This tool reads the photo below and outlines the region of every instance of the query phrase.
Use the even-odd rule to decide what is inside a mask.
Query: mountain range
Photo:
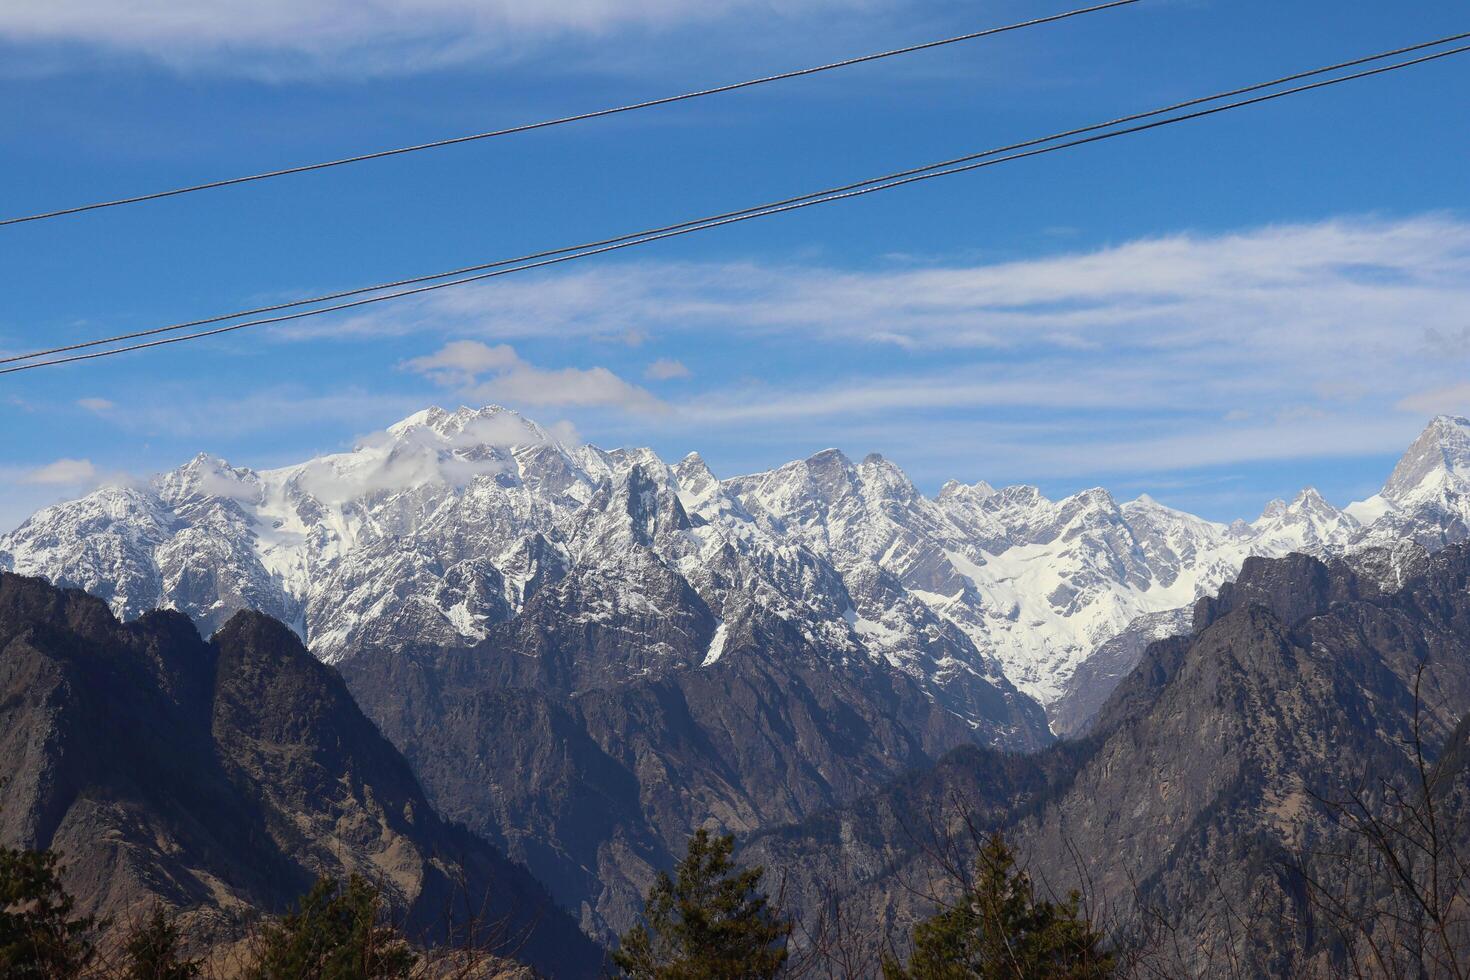
[[[183,610],[209,634],[242,607],[262,611],[292,625],[317,656],[332,664],[374,645],[467,645],[519,614],[536,590],[566,577],[617,582],[596,600],[615,610],[647,603],[638,562],[653,563],[682,580],[714,618],[714,632],[695,667],[718,660],[724,638],[755,608],[803,624],[830,657],[860,657],[910,676],[935,700],[997,744],[1024,744],[1035,733],[974,709],[972,692],[994,688],[1023,715],[1031,698],[1056,714],[1078,670],[1103,646],[1148,616],[1179,612],[1232,577],[1248,555],[1335,554],[1366,545],[1413,541],[1433,550],[1470,534],[1470,421],[1434,418],[1374,497],[1339,510],[1309,487],[1291,501],[1272,501],[1254,522],[1215,523],[1172,509],[1143,496],[1122,503],[1100,488],[1052,502],[1031,486],[946,483],[935,497],[925,497],[896,465],[874,454],[856,463],[834,449],[753,475],[718,480],[696,453],[670,466],[650,450],[561,445],[544,429],[509,409],[419,412],[346,452],[267,472],[237,467],[205,454],[144,484],[108,487],[40,511],[0,541],[0,567],[99,594],[125,620],[157,607]],[[660,651],[648,651],[626,671],[661,671]]]
[[[1340,511],[1312,490],[1269,505],[1255,522],[1214,523],[1141,498],[1121,503],[1099,488],[1052,502],[1033,487],[948,484],[928,498],[891,461],[828,450],[764,473],[719,480],[696,454],[669,466],[650,450],[566,446],[517,413],[496,408],[422,411],[346,452],[260,473],[204,455],[143,485],[109,487],[39,512],[0,542],[0,566],[97,594],[124,620],[159,606],[183,611],[208,636],[245,608],[277,617],[341,674],[359,705],[414,768],[430,804],[521,862],[595,935],[626,928],[656,870],[669,865],[691,828],[706,824],[749,835],[842,807],[966,744],[975,752],[1032,751],[1101,723],[1098,711],[1156,641],[1192,632],[1192,605],[1230,581],[1256,555],[1350,555],[1383,583],[1404,584],[1429,552],[1465,538],[1470,509],[1470,421],[1436,418],[1405,454],[1378,495]]]

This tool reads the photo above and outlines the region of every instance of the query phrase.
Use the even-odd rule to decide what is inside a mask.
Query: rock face
[[[878,922],[922,911],[909,883],[937,877],[932,850],[917,846],[911,827],[957,829],[956,801],[964,801],[982,829],[1005,826],[1037,878],[1060,890],[1084,883],[1114,911],[1157,907],[1171,913],[1193,969],[1242,955],[1249,975],[1285,975],[1293,952],[1312,951],[1312,913],[1294,863],[1298,853],[1332,852],[1337,828],[1322,800],[1344,799],[1348,789],[1411,771],[1416,699],[1422,736],[1432,762],[1470,709],[1470,546],[1460,543],[1423,560],[1422,573],[1394,589],[1340,561],[1327,564],[1308,556],[1248,560],[1236,581],[1196,605],[1193,636],[1156,641],[1097,716],[1090,737],[1002,766],[993,755],[969,749],[858,804],[789,829],[755,836],[744,857],[789,870],[788,886],[808,904],[820,903],[823,888],[837,881],[845,905]],[[1245,938],[1226,923],[1249,909],[1263,930]]]
[[[585,584],[574,574],[536,593],[516,620],[493,627],[483,642],[465,651],[365,651],[341,665],[355,695],[393,741],[403,747],[438,808],[494,840],[533,871],[595,933],[617,932],[631,924],[656,870],[673,863],[693,828],[704,824],[740,833],[795,820],[860,795],[911,767],[925,765],[974,736],[970,726],[938,704],[910,677],[870,661],[856,649],[834,649],[799,622],[750,608],[719,621],[681,581],[652,565],[624,570],[641,576],[639,590],[657,609],[613,607],[579,619]],[[1004,696],[994,693],[994,703],[974,702],[973,711],[1005,714]]]
[[[1110,647],[1108,662],[1076,674],[1109,640],[1150,634],[1162,619],[1232,578],[1249,555],[1332,554],[1412,540],[1432,550],[1465,537],[1470,515],[1470,421],[1446,417],[1434,420],[1401,461],[1380,494],[1340,512],[1313,491],[1270,504],[1255,522],[1220,525],[1163,507],[1144,496],[1121,504],[1100,488],[1051,502],[1032,487],[947,484],[934,499],[921,495],[898,467],[876,455],[854,462],[833,449],[761,474],[719,480],[696,454],[668,467],[651,451],[566,447],[519,414],[493,408],[421,411],[348,452],[265,473],[238,468],[204,455],[142,487],[108,488],[40,512],[0,541],[0,566],[93,592],[126,619],[157,607],[180,609],[211,633],[242,607],[261,611],[292,625],[320,658],[336,663],[370,647],[466,646],[518,615],[535,592],[571,572],[584,581],[582,615],[641,599],[621,586],[624,543],[684,581],[719,623],[752,606],[802,620],[824,643],[906,675],[990,744],[1015,745],[1036,738],[1034,731],[1012,735],[1031,698],[1046,705],[1062,730],[1075,731],[1125,668],[1131,640]],[[1008,704],[1005,718],[973,713],[997,690]]]
[[[1139,616],[1121,633],[1099,646],[1068,680],[1061,696],[1050,706],[1051,728],[1058,736],[1077,737],[1086,733],[1099,710],[1121,681],[1137,666],[1149,644],[1169,637],[1191,633],[1191,609],[1182,608]]]
[[[486,842],[437,816],[404,760],[358,709],[337,674],[311,657],[288,628],[256,612],[236,613],[208,643],[178,612],[153,612],[122,626],[98,598],[0,572],[0,782],[5,788],[0,837],[7,845],[55,849],[63,855],[66,882],[85,910],[123,920],[156,902],[190,910],[188,933],[194,941],[230,938],[254,913],[282,911],[321,874],[360,873],[381,884],[412,934],[432,935],[450,925],[444,918],[487,911],[486,922],[505,917],[513,935],[530,930],[517,955],[559,976],[596,976],[602,957],[532,878]]]

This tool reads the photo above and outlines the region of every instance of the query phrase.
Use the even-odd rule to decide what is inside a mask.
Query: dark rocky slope
[[[804,624],[754,610],[729,618],[718,661],[706,662],[713,622],[698,600],[672,575],[665,591],[643,584],[663,614],[620,612],[590,617],[582,586],[570,578],[535,593],[518,619],[490,628],[488,639],[470,650],[362,651],[341,667],[358,701],[408,757],[440,811],[494,840],[531,869],[593,931],[621,931],[632,923],[655,870],[670,865],[694,827],[710,826],[742,834],[796,820],[863,795],[911,767],[927,765],[976,733],[906,676],[855,652],[845,656],[814,640]],[[660,651],[627,680],[628,662],[644,651]],[[1010,710],[1000,694],[984,709],[1004,718]]]
[[[1039,879],[1059,890],[1082,884],[1117,921],[1136,921],[1141,908],[1163,909],[1185,950],[1183,965],[1205,972],[1234,955],[1269,973],[1285,970],[1291,957],[1321,941],[1295,862],[1330,846],[1337,831],[1328,801],[1383,777],[1409,773],[1416,704],[1424,743],[1433,757],[1470,710],[1470,549],[1458,544],[1422,562],[1402,588],[1385,587],[1373,576],[1301,555],[1247,562],[1238,581],[1197,605],[1193,635],[1156,642],[1100,712],[1088,738],[1053,748],[1025,762],[1026,778],[1013,785],[997,778],[998,757],[966,750],[870,799],[790,828],[753,837],[744,858],[788,870],[788,888],[810,910],[835,886],[846,909],[870,922],[891,924],[925,911],[924,885],[946,878],[925,835],[967,835],[958,812],[968,810],[979,829],[1007,828]],[[1256,923],[1251,936],[1224,926],[1231,915]]]
[[[55,849],[63,855],[66,883],[84,910],[120,919],[156,902],[186,911],[191,936],[224,939],[257,912],[280,912],[320,874],[361,873],[382,885],[412,933],[429,936],[444,928],[447,908],[493,920],[519,945],[517,955],[560,976],[595,975],[602,956],[523,868],[509,862],[488,843],[438,817],[404,760],[357,708],[336,672],[312,659],[289,629],[258,613],[238,613],[207,643],[181,613],[155,612],[122,626],[99,599],[18,576],[0,573],[0,838],[6,845]]]

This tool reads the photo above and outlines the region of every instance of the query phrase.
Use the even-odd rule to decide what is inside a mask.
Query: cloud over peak
[[[669,408],[647,390],[625,381],[606,367],[543,369],[526,362],[508,345],[491,346],[477,341],[461,340],[448,343],[434,353],[402,362],[401,368],[419,374],[474,401],[484,403],[497,402],[536,408],[576,408],[607,407],[637,414],[664,414]]]
[[[89,483],[96,478],[98,472],[90,460],[63,458],[29,471],[22,475],[21,482],[28,484],[46,486],[76,486]]]

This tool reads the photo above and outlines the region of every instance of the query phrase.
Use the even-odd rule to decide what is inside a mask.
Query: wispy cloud
[[[404,361],[402,368],[422,375],[476,402],[500,402],[525,407],[572,408],[610,407],[637,414],[663,414],[669,407],[644,389],[627,382],[605,367],[544,369],[526,362],[508,345],[491,346],[475,341],[454,341],[432,354]]]
[[[667,358],[660,358],[648,365],[644,372],[644,377],[651,380],[668,380],[691,377],[691,371],[679,360]]]
[[[79,486],[90,483],[96,478],[98,472],[90,460],[64,458],[19,474],[19,482],[32,485],[53,486]]]
[[[886,266],[866,270],[748,262],[607,265],[454,291],[284,337],[435,336],[442,345],[402,366],[473,402],[501,401],[526,409],[622,410],[577,418],[588,435],[644,442],[678,433],[680,443],[748,442],[778,429],[785,443],[903,450],[914,469],[943,476],[1029,479],[1134,472],[1139,474],[1296,458],[1385,454],[1406,445],[1430,413],[1470,411],[1470,223],[1448,214],[1394,220],[1362,218],[1266,227],[1219,235],[1180,234],[1008,263]],[[679,377],[682,362],[640,360],[620,342],[605,345],[609,368],[545,363],[585,339],[618,340],[632,332],[673,351],[698,350],[711,336],[744,352],[723,371],[703,373],[667,402],[625,379],[632,370],[654,381]],[[811,355],[794,364],[789,353],[793,340]],[[539,354],[529,363],[511,343]],[[954,460],[984,460],[967,470]]]
[[[442,293],[405,308],[383,309],[329,326],[327,335],[430,333],[527,341],[555,338],[616,338],[633,329],[671,343],[700,344],[700,334],[738,339],[750,349],[798,337],[813,350],[861,351],[849,377],[803,377],[800,367],[776,380],[760,377],[708,386],[657,416],[659,428],[692,431],[775,423],[822,438],[895,419],[930,430],[974,431],[978,413],[1036,416],[1086,426],[1086,444],[1055,438],[1039,448],[999,438],[989,444],[994,456],[1035,467],[1039,475],[1123,468],[1154,471],[1296,455],[1380,452],[1403,441],[1432,412],[1463,409],[1470,395],[1463,382],[1470,357],[1470,223],[1448,214],[1401,219],[1356,218],[1259,228],[1221,235],[1178,234],[1006,263],[882,267],[872,270],[753,263],[637,263],[603,266]],[[485,391],[529,405],[619,403],[615,390],[642,402],[616,378],[551,377],[507,370]],[[678,368],[658,362],[645,377],[675,376]],[[580,387],[589,392],[580,403],[555,393]],[[480,346],[481,356],[508,357],[509,349]],[[915,370],[942,353],[944,369]]]
[[[1221,236],[1179,235],[1143,240],[1105,249],[1009,263],[867,271],[741,263],[612,265],[444,291],[414,304],[384,308],[325,327],[301,328],[298,337],[401,334],[440,327],[511,339],[546,336],[619,336],[630,329],[663,334],[718,325],[752,336],[795,331],[826,338],[929,349],[1103,349],[1186,353],[1221,362],[1262,355],[1357,354],[1379,351],[1467,350],[1464,304],[1470,296],[1470,224],[1446,215],[1394,221],[1363,219],[1271,227]]]
[[[1396,406],[1399,410],[1428,415],[1447,414],[1463,415],[1470,412],[1470,381],[1432,389],[1408,395],[1399,401]]]
[[[528,0],[399,0],[393,3],[364,3],[359,0],[160,0],[9,0],[0,6],[0,39],[23,43],[70,43],[144,55],[175,66],[256,74],[312,71],[405,72],[461,63],[492,52],[508,56],[527,43],[546,38],[572,36],[598,37],[619,29],[649,30],[709,22],[755,8],[769,16],[776,13],[766,0]],[[778,13],[791,17],[821,9],[875,5],[869,0],[787,0]]]

